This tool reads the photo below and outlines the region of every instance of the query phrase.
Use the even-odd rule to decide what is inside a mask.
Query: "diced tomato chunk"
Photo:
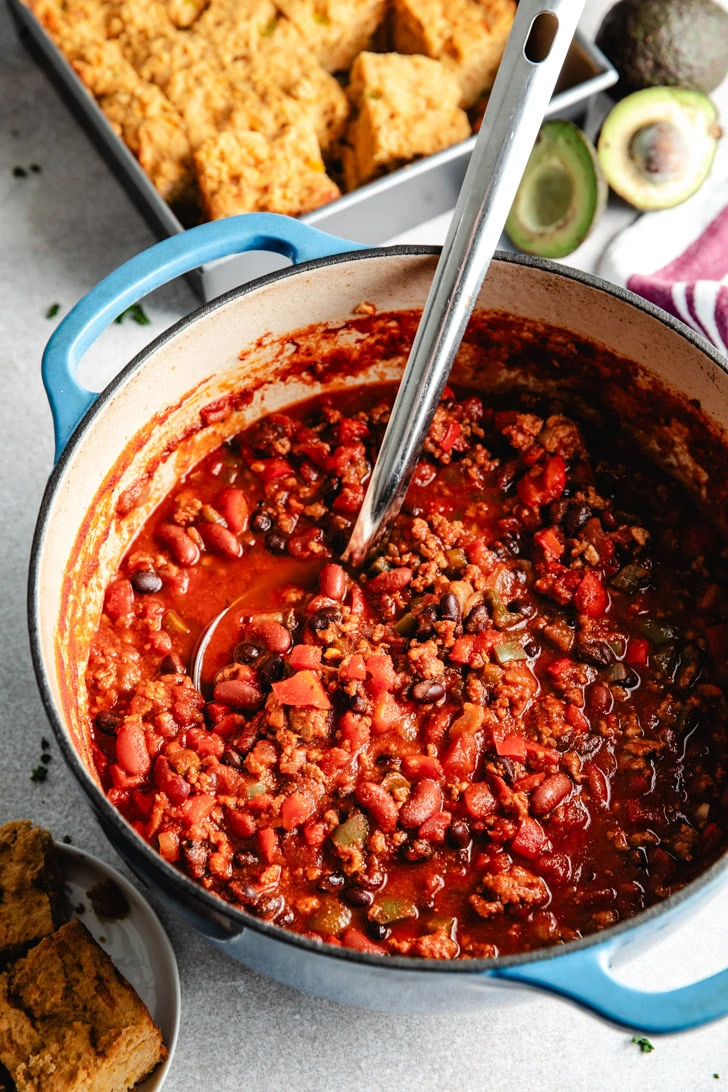
[[[303,831],[304,839],[307,845],[316,848],[322,846],[326,839],[328,831],[326,824],[320,820],[316,822],[308,822],[304,824]]]
[[[271,828],[263,828],[258,830],[257,836],[260,852],[264,860],[268,864],[273,864],[279,854],[279,848],[278,837],[275,830]]]
[[[550,527],[534,533],[534,541],[542,550],[547,557],[558,559],[563,554],[564,546],[554,531]]]
[[[352,753],[355,753],[363,748],[369,742],[370,736],[370,728],[363,722],[361,717],[347,710],[343,715],[340,722],[340,734],[342,742],[348,742],[350,746]]]
[[[377,736],[396,729],[402,723],[404,714],[401,707],[393,696],[387,692],[381,692],[375,700],[373,705],[371,726],[372,730]]]
[[[647,666],[649,658],[650,647],[648,639],[637,637],[631,637],[628,642],[625,657],[625,662],[632,666]]]
[[[289,678],[271,684],[276,697],[282,704],[297,707],[310,707],[323,710],[329,709],[331,704],[319,678],[310,670],[301,670]]]
[[[128,580],[120,579],[109,585],[105,597],[104,608],[111,621],[116,622],[131,615],[134,607],[134,592],[131,584]]]
[[[313,670],[320,668],[321,664],[322,651],[320,647],[312,645],[300,644],[293,647],[288,658],[290,666],[296,670],[312,669]]]
[[[522,736],[515,734],[510,734],[501,741],[496,741],[496,750],[499,756],[511,758],[523,763],[526,759],[526,739]]]
[[[464,795],[465,804],[469,813],[473,818],[482,819],[487,817],[495,812],[497,807],[496,801],[488,785],[482,782],[471,784],[466,788]]]
[[[529,507],[538,507],[552,502],[560,497],[566,485],[566,466],[562,457],[557,454],[547,459],[544,464],[534,467],[523,477],[518,481],[517,490],[519,498],[523,504]]]
[[[172,863],[178,860],[180,855],[179,837],[177,833],[173,831],[165,831],[158,834],[158,842],[160,854],[165,860]]]
[[[238,809],[228,808],[226,811],[226,818],[227,824],[232,832],[239,837],[246,839],[252,837],[256,829],[256,823],[254,818],[250,813]]]
[[[445,434],[441,440],[439,445],[444,452],[449,453],[457,442],[461,435],[461,427],[459,423],[452,421],[448,424]]]
[[[349,927],[343,934],[341,938],[343,946],[356,950],[373,954],[387,955],[386,949],[385,949],[367,937],[364,933],[353,927]]]
[[[290,831],[301,825],[313,816],[316,810],[316,800],[309,792],[296,790],[285,798],[281,806],[281,818],[284,829]]]
[[[598,576],[593,571],[587,571],[575,593],[574,600],[576,608],[580,613],[592,618],[600,617],[606,610],[609,604],[609,597],[607,592]]]
[[[257,460],[250,465],[251,470],[258,475],[265,481],[270,481],[276,478],[286,476],[293,475],[293,470],[291,466],[285,459],[279,458],[271,458],[273,459]]]
[[[565,711],[565,718],[568,724],[577,731],[582,732],[590,731],[590,725],[588,720],[582,710],[572,703],[567,703]]]
[[[368,679],[368,688],[373,696],[385,691],[391,691],[396,687],[397,677],[391,657],[385,653],[375,653],[367,657],[365,662]]]
[[[449,782],[467,780],[472,776],[477,764],[479,753],[479,745],[475,736],[464,733],[456,738],[449,748],[444,757],[442,765],[446,777]]]
[[[216,805],[216,798],[208,794],[200,794],[189,798],[181,805],[180,810],[183,820],[187,826],[192,827],[196,826],[207,818]]]
[[[548,844],[548,840],[541,824],[536,820],[527,816],[521,820],[516,834],[511,843],[511,848],[513,852],[530,859],[536,859],[541,856]]]
[[[427,777],[436,780],[444,776],[442,765],[436,757],[427,755],[410,755],[403,758],[402,765],[405,776],[412,781],[417,781]]]
[[[719,624],[707,628],[705,632],[708,647],[712,657],[717,661],[725,661],[728,657],[728,625],[724,624]]]
[[[366,679],[366,667],[363,655],[358,653],[351,656],[348,662],[343,665],[339,670],[339,677],[346,681],[352,680],[363,681]]]
[[[422,824],[418,830],[417,835],[418,839],[422,839],[437,844],[443,844],[452,820],[451,812],[443,811],[433,815]]]

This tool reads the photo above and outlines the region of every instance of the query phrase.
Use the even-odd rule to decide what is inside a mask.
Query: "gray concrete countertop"
[[[0,404],[2,535],[0,570],[0,822],[26,816],[124,870],[99,829],[53,741],[48,781],[34,784],[29,775],[38,762],[42,736],[51,737],[36,689],[26,637],[26,576],[34,522],[52,462],[52,426],[40,379],[41,350],[58,320],[95,282],[155,239],[44,76],[19,45],[4,8],[0,10],[0,366],[3,382]],[[342,1007],[287,989],[254,974],[215,951],[177,919],[161,911],[179,961],[183,1003],[181,1032],[175,1060],[166,1087],[172,1092],[254,1089],[258,1092],[342,1092],[353,1087],[373,1092],[505,1089],[541,1092],[716,1089],[728,1080],[728,1026],[725,1022],[685,1034],[654,1038],[655,1052],[643,1055],[625,1033],[563,1002],[533,992],[517,1006],[460,1016],[384,1015]],[[668,989],[724,968],[728,948],[728,889],[665,939],[624,967],[624,980],[647,989]],[[152,337],[197,305],[185,283],[158,292],[145,303],[153,325],[143,328],[128,321],[110,328],[83,364],[83,379],[98,389]],[[602,0],[588,0],[587,30],[593,30],[607,4]],[[12,168],[34,164],[42,170],[15,178]],[[608,235],[617,229],[619,212],[605,223]],[[52,304],[61,305],[57,319],[44,317]]]

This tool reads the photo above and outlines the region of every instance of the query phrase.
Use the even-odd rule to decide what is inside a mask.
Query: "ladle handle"
[[[494,85],[391,416],[363,504],[343,559],[359,565],[383,530],[399,510],[479,292],[494,253],[580,17],[585,0],[521,0]]]

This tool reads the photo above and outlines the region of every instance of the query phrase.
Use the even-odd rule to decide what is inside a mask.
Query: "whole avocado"
[[[610,93],[619,98],[646,87],[659,86],[674,86],[708,93],[721,83],[728,72],[728,13],[712,0],[619,0],[604,18],[595,42],[619,72],[620,80]]]

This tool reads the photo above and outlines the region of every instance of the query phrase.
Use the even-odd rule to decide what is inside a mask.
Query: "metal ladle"
[[[366,495],[342,560],[358,567],[400,509],[480,289],[501,234],[584,6],[584,0],[521,0],[501,62],[449,230]],[[200,688],[204,656],[218,624],[237,603],[218,614],[200,636],[192,658],[190,673],[195,686]]]
[[[367,491],[342,560],[358,567],[400,509],[491,260],[497,246],[584,5],[584,0],[520,0],[512,30],[500,65],[448,233]]]

